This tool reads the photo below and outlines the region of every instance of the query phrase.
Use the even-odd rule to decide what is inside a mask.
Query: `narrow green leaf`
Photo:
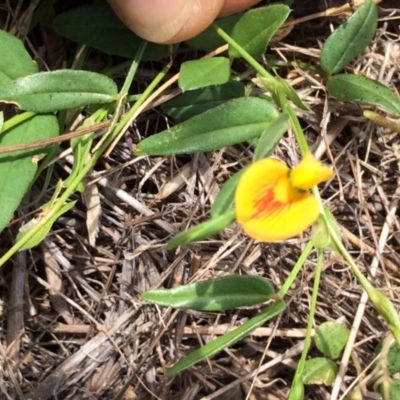
[[[221,85],[226,83],[230,78],[230,63],[228,59],[224,57],[215,57],[211,58],[184,62],[181,66],[178,84],[183,91],[192,90],[202,88],[213,85]]]
[[[26,50],[21,40],[6,32],[4,30],[0,30],[0,84],[9,83],[13,80],[19,78],[38,72],[38,68],[37,63],[33,61],[29,54]]]
[[[37,73],[18,79],[7,85],[0,86],[0,102],[15,103],[22,109],[40,113],[54,112],[55,111],[80,107],[91,104],[108,103],[116,100],[117,88],[114,82],[106,76],[92,72],[87,71],[59,70],[58,71]]]
[[[298,107],[303,110],[307,112],[310,112],[311,110],[301,99],[298,94],[296,90],[285,80],[280,77],[276,77],[274,78],[280,83],[283,88],[283,91],[287,98],[291,101]]]
[[[378,12],[376,4],[371,0],[367,0],[352,16],[329,36],[324,45],[321,52],[321,66],[328,74],[334,74],[340,71],[344,68],[358,55],[366,48],[373,38],[377,28],[378,16]]]
[[[211,86],[205,88],[186,92],[168,102],[162,107],[164,112],[173,118],[183,121],[195,116],[212,108],[214,108],[230,100],[242,97],[245,95],[244,85],[241,82],[231,81],[223,85]]]
[[[87,45],[108,54],[120,56],[132,59],[136,56],[137,52],[143,41],[123,24],[108,5],[95,4],[78,8],[75,8],[56,17],[54,23],[55,30],[60,35],[78,43]],[[168,57],[168,46],[148,43],[143,55],[143,60],[157,60]]]
[[[332,385],[337,373],[338,368],[334,361],[326,358],[320,357],[316,357],[318,358],[313,358],[306,361],[305,364],[302,377],[304,384],[308,385],[317,384],[322,384],[328,386]]]
[[[283,25],[290,13],[290,8],[281,4],[277,4],[251,10],[245,13],[244,15],[235,26],[232,32],[232,38],[245,50],[252,56],[259,56],[265,53],[267,47],[271,39],[277,31],[282,25]],[[239,53],[233,48],[229,48],[229,55],[232,57],[241,57]]]
[[[269,101],[254,97],[231,100],[215,108],[209,110],[167,130],[145,139],[138,144],[134,155],[166,155],[202,152],[214,150],[249,140],[259,136],[279,115],[277,109]]]
[[[229,211],[232,207],[234,203],[234,197],[236,188],[238,183],[246,168],[244,168],[237,172],[226,181],[219,192],[212,206],[211,211],[211,217],[215,218]]]
[[[41,155],[46,153],[48,150],[40,149],[33,149],[16,152],[0,154],[0,226],[0,232],[5,228],[15,212],[28,189],[32,183],[38,167],[38,161]],[[11,128],[4,133],[0,135],[0,146],[7,146],[30,142],[50,138],[58,135],[59,129],[57,119],[53,116],[45,115],[43,116],[36,116]]]
[[[272,122],[270,126],[264,132],[259,139],[253,155],[253,161],[256,161],[266,157],[270,156],[279,142],[284,133],[288,130],[290,122],[289,114],[283,112],[276,120]]]
[[[366,103],[380,107],[394,114],[400,115],[400,100],[398,96],[386,86],[378,82],[368,78],[351,74],[341,74],[329,78],[327,84],[328,92],[334,97],[340,100]]]
[[[184,245],[197,241],[204,239],[217,234],[223,230],[235,221],[236,217],[234,211],[229,211],[226,213],[218,216],[200,224],[192,228],[187,231],[181,233],[176,236],[167,244],[166,249],[170,250],[178,247]]]
[[[211,280],[187,284],[170,289],[158,289],[148,291],[142,294],[142,298],[146,301],[163,306],[181,309],[186,309],[208,311],[222,311],[239,307],[256,305],[268,301],[274,293],[272,285],[266,280],[257,276],[246,276],[232,275]]]
[[[314,340],[317,348],[327,357],[331,359],[335,359],[339,357],[347,342],[350,333],[349,329],[345,326],[341,324],[334,322],[329,321],[322,324],[317,328]]]
[[[259,313],[259,314],[234,330],[208,343],[197,350],[191,353],[186,357],[178,362],[171,368],[167,372],[167,377],[171,377],[187,369],[205,359],[209,358],[228,347],[231,346],[247,336],[255,329],[263,325],[267,321],[284,311],[286,305],[283,300],[278,300]]]
[[[53,217],[49,218],[45,225],[31,238],[19,249],[24,250],[37,246],[47,235],[55,221],[62,215],[74,207],[77,201],[72,201],[72,202],[65,204]],[[28,223],[21,227],[20,232],[17,236],[17,241],[21,240],[35,228],[43,219],[47,218],[46,213],[43,213],[41,216],[30,221]]]

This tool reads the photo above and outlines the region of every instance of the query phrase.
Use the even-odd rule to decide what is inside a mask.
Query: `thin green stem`
[[[56,214],[64,205],[77,188],[80,183],[95,165],[98,160],[107,148],[113,139],[115,135],[109,135],[106,140],[102,143],[97,152],[95,152],[91,158],[77,175],[70,183],[61,196],[56,200],[51,209],[46,210],[46,217],[42,219],[22,238],[0,258],[0,268],[8,260],[45,226]],[[140,47],[132,64],[131,71],[136,71],[144,50],[145,44]],[[134,74],[129,74],[128,79],[133,79]],[[124,85],[124,87],[130,87],[130,83],[129,85]],[[145,98],[145,93],[149,94],[147,90],[143,95]],[[141,102],[145,101],[142,97]],[[111,132],[112,127],[109,131]]]
[[[309,147],[302,128],[297,116],[294,111],[292,107],[284,96],[281,101],[281,105],[282,109],[288,113],[290,117],[292,124],[294,135],[295,133],[296,140],[299,146],[300,151],[303,156],[309,151]]]
[[[268,80],[270,89],[274,88],[273,93],[277,98],[277,101],[282,109],[282,111],[288,112],[292,122],[294,132],[302,155],[309,151],[309,148],[305,136],[298,119],[292,107],[288,101],[284,92],[283,87],[281,82],[266,71],[264,67],[259,63],[233,39],[216,24],[212,25],[218,35],[219,35],[247,61],[256,71],[259,75]]]
[[[115,135],[116,137],[119,133],[126,125],[141,106],[164,78],[170,69],[169,64],[162,69],[148,86],[140,97],[131,108],[125,115],[118,124],[115,130]]]
[[[36,115],[36,113],[32,112],[24,112],[24,113],[16,115],[10,119],[5,122],[4,121],[3,128],[1,132],[2,133],[3,133],[21,123],[26,121]]]
[[[296,387],[302,379],[302,375],[304,368],[309,349],[311,344],[311,339],[315,313],[317,304],[317,299],[319,288],[322,269],[323,261],[323,249],[317,248],[317,263],[315,273],[312,296],[311,301],[309,314],[308,319],[306,335],[304,341],[304,345],[301,357],[298,364],[293,382],[292,387]]]
[[[396,341],[400,346],[400,320],[397,312],[393,305],[387,297],[373,286],[362,273],[347,250],[344,246],[335,228],[323,212],[324,217],[330,236],[336,247],[348,264],[365,291],[367,292],[369,299],[374,307],[383,318],[389,326]]]
[[[292,285],[298,274],[305,262],[313,248],[313,244],[312,241],[309,241],[306,246],[302,253],[298,259],[288,278],[287,278],[277,295],[281,298],[283,298],[286,294]]]
[[[240,55],[263,77],[271,79],[274,79],[274,77],[266,71],[264,67],[259,63],[246,51],[234,40],[222,29],[215,23],[213,23],[212,26],[216,33],[224,39],[226,43],[237,51]]]

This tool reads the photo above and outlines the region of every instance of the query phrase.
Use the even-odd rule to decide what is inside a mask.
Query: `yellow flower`
[[[307,190],[320,183],[329,180],[333,175],[332,170],[314,159],[309,152],[297,167],[291,170],[284,164],[276,159],[268,158],[257,161],[250,165],[241,178],[237,187],[235,195],[237,221],[241,224],[245,232],[252,238],[264,241],[272,241],[283,240],[297,235],[314,223],[319,215],[318,203],[315,197]]]

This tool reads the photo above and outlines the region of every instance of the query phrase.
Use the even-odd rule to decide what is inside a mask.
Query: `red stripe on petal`
[[[275,198],[274,188],[261,188],[260,193],[256,194],[253,205],[256,211],[251,218],[261,218],[263,219],[272,218],[275,213],[279,213],[284,208],[288,205],[280,201]]]

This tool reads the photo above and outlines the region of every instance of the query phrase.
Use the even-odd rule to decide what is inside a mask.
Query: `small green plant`
[[[265,52],[270,40],[291,13],[289,7],[279,4],[252,10],[244,14],[223,20],[187,44],[196,48],[228,44],[228,52],[217,57],[182,64],[178,84],[184,93],[164,106],[164,111],[181,123],[138,142],[133,155],[142,156],[189,154],[216,150],[248,141],[254,145],[254,155],[249,165],[225,182],[212,207],[210,219],[174,237],[165,247],[170,250],[217,234],[237,220],[251,237],[265,241],[291,238],[314,223],[314,232],[289,276],[276,293],[270,282],[258,277],[237,275],[190,284],[171,289],[153,289],[142,294],[147,302],[175,308],[208,311],[222,311],[244,306],[267,304],[257,315],[234,330],[212,341],[180,360],[167,371],[167,376],[173,376],[243,339],[255,329],[286,310],[285,297],[311,252],[317,252],[317,263],[304,348],[293,382],[289,399],[303,399],[305,384],[331,384],[336,375],[336,362],[347,340],[348,329],[337,324],[327,323],[317,328],[314,344],[325,357],[307,359],[310,346],[320,280],[325,255],[332,250],[342,257],[369,296],[370,301],[390,329],[396,345],[400,345],[400,320],[391,302],[366,279],[342,242],[334,217],[322,201],[317,185],[332,178],[332,170],[314,160],[293,106],[309,111],[294,89],[273,72],[267,70],[255,59]],[[0,113],[0,210],[0,231],[5,229],[28,190],[56,153],[62,134],[74,121],[66,120],[65,110],[86,111],[91,115],[71,143],[74,159],[71,176],[57,185],[50,200],[41,205],[41,213],[22,227],[14,245],[0,259],[2,267],[17,251],[38,245],[48,233],[56,219],[75,205],[70,196],[85,190],[83,181],[106,151],[152,96],[168,71],[168,67],[161,70],[144,92],[134,99],[128,98],[129,90],[140,61],[161,59],[168,54],[168,47],[147,44],[125,29],[106,5],[94,5],[73,10],[58,17],[55,23],[56,29],[63,36],[112,54],[133,58],[126,80],[119,91],[111,76],[80,70],[40,72],[20,41],[4,31],[0,31],[0,54],[9,55],[0,59],[0,101],[14,105],[22,111],[6,121]],[[340,100],[372,105],[400,116],[400,98],[383,85],[363,76],[341,73],[351,61],[363,51],[375,34],[378,20],[377,6],[368,0],[352,16],[329,37],[322,49],[319,73],[325,80],[330,95]],[[282,163],[278,164],[269,157],[289,128],[293,131],[303,160],[292,170]],[[229,66],[232,58],[241,58],[254,70],[263,89],[262,95],[253,95],[252,90],[239,79],[232,79]],[[95,144],[94,132],[98,126],[107,127],[102,139]],[[391,380],[389,389],[382,383],[383,390],[398,391],[398,380]],[[121,118],[122,107],[128,101],[132,102],[129,112]],[[258,185],[251,177],[260,165]],[[387,369],[390,380],[398,370]],[[268,168],[268,178],[260,173]],[[389,349],[387,359],[396,351]]]

